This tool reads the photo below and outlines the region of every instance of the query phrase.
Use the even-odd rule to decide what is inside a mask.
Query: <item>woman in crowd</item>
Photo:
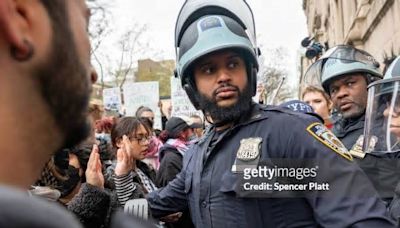
[[[157,189],[154,183],[155,175],[155,171],[142,161],[148,151],[149,144],[152,133],[150,128],[146,124],[144,119],[133,117],[124,117],[117,122],[111,132],[111,137],[113,146],[117,151],[117,161],[114,172],[114,177],[115,187],[119,202],[123,207],[128,200],[138,198],[143,198],[148,193]]]
[[[158,170],[159,166],[159,162],[158,153],[162,145],[162,143],[155,135],[156,130],[154,128],[154,120],[155,116],[153,111],[148,107],[144,106],[140,106],[137,110],[136,113],[136,117],[139,118],[144,118],[148,120],[146,124],[149,128],[152,135],[148,146],[148,151],[143,161],[147,164],[152,166],[155,170]]]
[[[330,129],[334,126],[331,120],[331,115],[332,103],[328,95],[321,89],[317,87],[313,86],[307,86],[304,90],[302,94],[302,100],[308,104],[312,107],[315,113],[316,113],[323,118],[325,125],[328,129]]]
[[[42,172],[40,179],[31,191],[32,194],[41,196],[53,201],[57,201],[62,204],[75,214],[85,227],[90,228],[109,227],[112,213],[119,207],[116,195],[111,190],[104,188],[104,177],[102,171],[101,154],[105,155],[105,151],[99,151],[99,147],[86,143],[73,148],[61,150],[54,155],[52,159],[48,162]]]

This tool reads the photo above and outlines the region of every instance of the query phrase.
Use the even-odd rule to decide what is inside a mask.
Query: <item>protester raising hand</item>
[[[134,166],[132,158],[132,154],[130,145],[130,141],[126,135],[124,135],[122,139],[122,145],[117,151],[117,164],[115,169],[115,173],[118,177],[119,176],[127,174],[132,170]]]
[[[102,165],[100,159],[99,149],[97,145],[93,145],[93,149],[92,150],[87,164],[87,168],[85,174],[87,183],[92,185],[103,189],[104,187],[104,177],[102,171]]]

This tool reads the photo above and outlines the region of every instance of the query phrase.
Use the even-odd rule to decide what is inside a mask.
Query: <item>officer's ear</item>
[[[35,13],[40,6],[38,1],[5,0],[4,0],[0,0],[0,39],[4,39],[5,42],[8,47],[13,58],[19,60],[24,60],[30,57],[33,53],[33,49],[31,33],[33,18],[36,18]]]

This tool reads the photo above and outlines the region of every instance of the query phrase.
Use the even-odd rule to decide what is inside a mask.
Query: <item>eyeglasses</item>
[[[133,140],[136,140],[139,144],[144,145],[145,143],[150,141],[152,137],[152,135],[148,135],[150,136],[133,137],[134,136],[129,137],[129,139],[132,143]]]

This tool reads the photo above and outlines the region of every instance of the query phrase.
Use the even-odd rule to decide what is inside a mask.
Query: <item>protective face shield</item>
[[[400,56],[390,66],[383,80],[376,81],[369,86],[368,95],[368,102],[366,110],[366,115],[364,133],[363,151],[367,153],[375,153],[375,154],[400,152]]]
[[[304,84],[314,85],[315,84],[320,84],[329,95],[329,85],[331,81],[346,74],[355,73],[365,73],[369,76],[367,81],[372,82],[382,77],[382,75],[379,71],[379,63],[368,53],[362,50],[360,50],[348,45],[340,45],[328,50],[325,54],[321,56],[319,60],[312,64],[308,69],[304,77]]]
[[[226,49],[234,49],[243,54],[247,67],[249,82],[254,95],[256,92],[256,76],[258,69],[258,62],[257,58],[259,53],[256,43],[254,21],[252,12],[247,3],[243,0],[224,1],[220,0],[206,1],[187,0],[181,10],[176,23],[175,34],[175,44],[177,60],[177,65],[176,74],[180,77],[182,86],[196,109],[199,108],[195,94],[197,91],[191,69],[193,63],[200,58],[215,51]]]

